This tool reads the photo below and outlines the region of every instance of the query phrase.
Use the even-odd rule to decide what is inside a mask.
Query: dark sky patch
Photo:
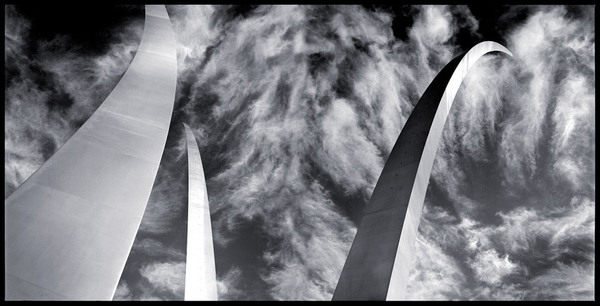
[[[308,67],[308,71],[311,76],[315,78],[319,77],[320,73],[326,73],[330,68],[331,63],[335,56],[332,54],[321,52],[309,54],[307,56]]]
[[[367,55],[369,55],[369,44],[357,38],[353,37],[352,36],[352,41],[354,46],[357,51],[365,53]]]
[[[233,24],[237,21],[243,20],[255,12],[255,9],[259,6],[255,5],[225,5],[217,7],[216,11],[213,15],[210,22],[211,27],[217,27],[229,24]]]
[[[74,103],[74,101],[70,96],[70,95],[64,92],[53,92],[46,101],[46,103],[51,111],[58,111],[64,114],[66,113],[67,109],[71,107]]]
[[[453,203],[452,199],[446,194],[444,189],[434,180],[430,179],[428,184],[425,202],[434,207],[439,207],[445,211],[451,216],[457,220],[461,219],[459,212],[457,211],[455,203]]]
[[[344,58],[337,66],[337,79],[334,85],[335,94],[340,98],[350,99],[351,100],[355,97],[354,92],[354,81],[359,70],[361,64],[358,57],[350,51]]]
[[[318,162],[315,161],[309,156],[306,161],[309,169],[306,171],[308,180],[314,180],[318,181],[320,185],[324,187],[333,202],[357,227],[362,217],[362,213],[369,200],[359,193],[348,192],[345,188],[335,183],[334,179],[325,170],[320,167]]]
[[[263,231],[264,221],[259,219],[255,219],[239,224],[234,231],[228,234],[235,238],[225,246],[215,244],[215,257],[217,272],[220,277],[224,276],[230,269],[239,268],[241,271],[240,279],[236,280],[241,284],[240,288],[244,293],[243,300],[264,300],[269,298],[265,291],[268,287],[260,276],[262,271],[256,267],[263,266],[262,251],[268,248],[269,240],[268,236]],[[218,212],[214,217],[218,217]]]
[[[291,96],[293,87],[288,83],[290,79],[288,73],[284,72],[279,75],[279,79],[275,88],[274,101],[275,102],[270,109],[270,115],[265,119],[268,120],[274,116],[281,118],[279,119],[283,118],[289,109],[292,97]]]
[[[489,3],[468,4],[468,8],[479,23],[478,33],[481,34],[482,40],[491,40],[496,41],[506,46],[506,39],[507,29],[513,28],[526,19],[529,15],[529,9],[524,6],[512,6]]]
[[[394,37],[400,40],[406,40],[408,37],[408,32],[412,25],[414,21],[414,17],[418,12],[418,8],[410,5],[405,5],[399,4],[395,5],[375,4],[362,4],[365,8],[371,11],[381,11],[386,12],[392,14],[393,18],[392,25],[392,30]]]
[[[37,42],[50,40],[58,35],[64,35],[70,40],[73,46],[79,46],[85,55],[100,55],[106,53],[117,31],[125,24],[135,19],[144,20],[144,7],[140,5],[116,5],[110,6],[102,5],[74,4],[38,3],[34,5],[16,5],[16,10],[32,23],[29,40],[33,45]]]

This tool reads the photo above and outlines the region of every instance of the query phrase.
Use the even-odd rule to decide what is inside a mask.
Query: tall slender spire
[[[186,137],[188,160],[188,218],[186,267],[185,284],[185,293],[184,300],[218,300],[217,292],[216,273],[213,242],[210,213],[207,191],[204,175],[203,167],[199,150],[192,130],[184,123]]]
[[[172,113],[176,87],[177,69],[175,38],[166,9],[161,5],[146,5],[144,32],[137,53],[120,81],[101,105],[71,138],[27,180],[5,200],[5,299],[10,300],[108,300],[112,299],[141,221],[156,175],[164,148]]]
[[[446,65],[431,83],[418,102],[404,126],[388,158],[365,210],[333,296],[333,300],[404,300],[408,281],[408,275],[414,254],[416,237],[426,191],[437,147],[452,103],[462,81],[476,60],[488,52],[497,51],[512,55],[506,48],[495,42],[487,41],[478,44]]]

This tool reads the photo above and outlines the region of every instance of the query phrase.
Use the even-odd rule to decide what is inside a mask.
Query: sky
[[[411,300],[594,300],[595,252],[595,6],[524,6],[487,4],[483,6],[447,5],[249,6],[166,5],[177,40],[178,78],[175,106],[166,146],[144,217],[114,297],[118,300],[182,300],[184,291],[187,206],[187,160],[183,122],[192,127],[202,155],[212,218],[219,300],[330,300],[364,209],[388,155],[418,99],[445,64],[482,40],[493,40],[506,46],[514,55],[490,54],[483,56],[468,73],[457,94],[440,141],[427,190],[406,297]],[[144,10],[142,5],[95,6],[92,13],[72,14],[73,10],[90,12],[90,7],[5,5],[5,198],[59,149],[105,99],[132,61],[143,32]]]

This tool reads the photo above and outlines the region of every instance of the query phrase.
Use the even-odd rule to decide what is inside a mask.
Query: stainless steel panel
[[[185,288],[184,300],[218,300],[215,261],[209,204],[201,157],[194,135],[190,128],[184,124],[186,134],[188,158],[188,220]]]
[[[175,38],[165,7],[150,5],[146,7],[144,33],[137,52],[126,73],[103,103],[77,132],[44,164],[12,194],[5,201],[5,299],[10,300],[110,300],[113,296],[144,212],[156,174],[165,144],[174,102],[177,71]]]

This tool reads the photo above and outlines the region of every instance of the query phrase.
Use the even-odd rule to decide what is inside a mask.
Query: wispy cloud
[[[166,258],[170,259],[174,261],[180,261],[185,260],[186,255],[179,250],[174,248],[170,248],[162,242],[156,239],[150,238],[143,238],[138,241],[133,247],[132,251],[152,257],[158,257],[162,259]]]
[[[390,150],[415,101],[438,71],[457,52],[452,40],[459,24],[472,32],[477,29],[477,23],[464,7],[421,7],[406,42],[396,41],[391,32],[391,16],[385,12],[369,11],[357,6],[345,7],[276,6],[256,8],[243,17],[231,18],[226,9],[218,8],[210,15],[212,27],[206,26],[207,20],[196,20],[203,24],[190,27],[204,29],[199,37],[204,43],[218,40],[205,63],[185,67],[195,73],[184,107],[192,109],[191,104],[212,102],[209,122],[198,122],[204,118],[190,114],[201,135],[206,135],[201,146],[227,146],[220,158],[227,166],[208,180],[215,215],[216,235],[226,248],[228,237],[235,236],[236,227],[247,220],[260,220],[269,241],[278,242],[264,256],[266,269],[262,279],[272,286],[271,295],[277,299],[328,299],[332,293],[354,230],[335,206],[330,194],[322,191],[327,178],[346,196],[368,198]],[[183,35],[180,42],[185,50],[198,43],[198,39],[188,39]],[[321,257],[308,256],[320,251],[319,246],[327,250]],[[466,15],[461,24],[452,14]],[[225,130],[222,134],[209,133],[210,130]],[[177,16],[188,16],[179,7]],[[193,12],[212,10],[194,7]],[[228,30],[220,32],[219,24]],[[321,217],[304,218],[307,214]],[[230,23],[218,23],[226,18]]]
[[[130,300],[132,296],[131,297],[131,292],[127,283],[120,283],[117,288],[113,297],[113,300],[117,301],[124,300]]]
[[[221,251],[257,254],[256,258],[218,259],[219,295],[224,299],[248,299],[249,282],[264,285],[269,298],[285,300],[330,300],[356,229],[350,218],[366,204],[384,163],[416,101],[442,67],[461,51],[456,38],[462,32],[478,38],[479,23],[466,6],[413,6],[414,21],[403,41],[392,36],[392,14],[359,6],[265,6],[241,8],[226,6],[173,6],[168,8],[178,40],[178,89],[173,127],[184,121],[194,128],[205,165],[216,247]],[[527,7],[527,18],[507,29],[506,44],[515,57],[486,55],[470,71],[453,105],[435,161],[419,233],[414,268],[410,273],[409,299],[589,299],[593,297],[595,224],[595,155],[594,12],[574,7]],[[42,43],[31,58],[26,56],[28,25],[9,5],[6,10],[5,36],[7,72],[5,114],[5,195],[9,194],[40,165],[78,128],[117,82],[138,43],[142,28],[135,22],[125,27],[107,54],[95,57],[79,54],[62,36]],[[133,267],[135,276],[119,283],[117,299],[181,299],[184,268],[182,246],[172,241],[182,226],[186,197],[185,145],[179,129],[172,127],[163,159],[133,252],[141,260]],[[250,251],[228,249],[249,225],[265,243]],[[511,8],[502,19],[513,15]]]
[[[465,281],[460,268],[454,258],[446,254],[437,244],[429,242],[425,240],[417,239],[416,244],[416,249],[420,259],[415,258],[413,266],[410,275],[407,290],[410,294],[406,295],[408,300],[446,300],[462,296],[464,291]]]
[[[531,283],[534,289],[530,291],[527,298],[534,300],[594,300],[594,286],[595,282],[594,267],[594,263],[582,265],[572,264],[571,265],[559,262],[551,269],[545,273],[533,279]]]
[[[595,235],[594,231],[595,223],[594,203],[587,199],[575,199],[571,203],[560,210],[542,211],[531,209],[516,209],[506,215],[500,214],[502,221],[499,225],[485,224],[466,218],[459,221],[439,207],[426,207],[421,224],[415,263],[410,273],[409,299],[502,299],[506,300],[525,299],[590,299],[594,292],[589,290],[593,285],[593,281],[589,285],[591,268],[594,264],[593,256]],[[560,287],[564,282],[558,280],[582,272],[582,278],[577,281],[578,285],[566,286],[561,293],[551,293],[542,286],[553,276],[557,279],[553,286]],[[583,278],[585,270],[589,274]],[[567,274],[559,277],[560,272]],[[432,258],[440,264],[434,264]],[[443,281],[440,276],[446,277]]]
[[[210,56],[186,68],[194,77],[183,106],[189,110],[202,105],[210,107],[210,118],[188,113],[203,138],[201,147],[222,147],[217,159],[226,166],[209,178],[209,191],[215,214],[216,235],[224,248],[235,235],[237,226],[251,220],[259,220],[273,248],[264,253],[265,272],[261,274],[275,299],[329,299],[355,228],[339,212],[349,207],[333,201],[332,194],[321,191],[331,184],[347,197],[368,198],[388,153],[417,99],[440,69],[459,52],[455,37],[461,30],[477,36],[478,23],[466,7],[426,6],[415,8],[416,16],[405,41],[398,41],[391,34],[391,16],[385,12],[365,10],[361,7],[266,6],[253,9],[242,16],[233,17],[226,8],[215,8],[209,20],[197,20],[201,35],[194,39],[181,38],[181,47],[212,43]],[[560,47],[573,46],[578,61],[590,60],[590,37],[576,38],[574,29],[590,29],[586,20],[569,20],[561,7],[537,11],[509,35],[508,46],[515,54],[514,59],[492,56],[484,57],[468,76],[458,96],[434,166],[432,179],[455,207],[461,221],[450,230],[431,227],[446,233],[438,238],[473,246],[464,259],[455,259],[456,254],[443,254],[449,246],[431,239],[418,248],[420,260],[434,256],[456,263],[454,271],[427,270],[434,265],[417,261],[416,265],[423,268],[418,277],[423,283],[411,288],[425,288],[434,275],[457,275],[465,273],[485,286],[488,293],[478,298],[521,298],[523,292],[503,283],[504,278],[525,273],[516,255],[499,246],[492,236],[493,228],[476,220],[480,217],[483,195],[474,196],[467,182],[485,173],[473,172],[473,165],[485,165],[489,169],[499,169],[498,190],[514,189],[512,201],[522,201],[522,205],[533,205],[518,196],[535,191],[523,187],[542,169],[547,169],[555,151],[543,149],[552,137],[563,143],[572,136],[574,124],[586,127],[580,136],[589,138],[589,113],[581,110],[571,114],[567,103],[550,101],[552,97],[571,101],[574,94],[583,95],[578,103],[593,109],[589,99],[593,91],[589,76],[571,68],[574,80],[560,82],[558,95],[551,95],[557,75],[562,75],[563,63],[555,59],[552,66],[544,66],[548,57],[559,58]],[[568,159],[554,164],[574,185],[587,180],[585,165],[593,164],[588,155],[573,162],[569,153],[560,155]],[[440,284],[438,296],[477,296],[448,283]],[[520,204],[510,203],[493,209],[485,208],[488,219],[503,218],[495,212],[515,209]],[[566,38],[553,50],[546,42],[554,39],[539,40],[540,35]],[[332,251],[317,258],[305,255],[319,251],[318,246]],[[494,267],[495,279],[481,279],[489,267]],[[328,235],[316,235],[321,223],[339,225],[322,228]],[[551,30],[544,29],[547,18],[557,18]],[[213,8],[193,8],[206,16]],[[322,216],[319,220],[302,217],[313,214]],[[178,15],[185,16],[191,13],[179,8]],[[544,134],[552,117],[551,133]],[[338,243],[335,249],[326,248],[334,242]],[[329,270],[322,268],[333,264],[338,266]],[[583,68],[594,67],[584,62]],[[499,228],[493,235],[501,236]],[[209,133],[221,129],[221,134]]]
[[[241,276],[242,271],[238,267],[233,267],[226,272],[224,276],[217,279],[217,286],[218,296],[219,300],[235,300],[240,298],[244,296],[244,292],[239,289]]]
[[[213,127],[204,122],[195,123],[196,127],[225,129],[223,134],[214,134],[204,139],[206,146],[227,142],[228,151],[222,156],[228,166],[208,180],[211,205],[215,211],[216,237],[234,237],[239,223],[258,219],[272,246],[264,251],[261,277],[271,288],[271,296],[276,299],[328,299],[332,294],[355,228],[340,212],[316,176],[316,171],[323,172],[347,193],[366,195],[373,186],[383,163],[378,146],[391,146],[394,140],[382,139],[379,133],[365,133],[361,127],[367,122],[374,130],[377,125],[370,120],[358,121],[360,113],[381,121],[378,113],[357,103],[355,97],[364,98],[375,107],[380,108],[387,103],[397,103],[397,94],[365,86],[369,78],[373,78],[385,64],[376,64],[369,53],[379,54],[381,60],[390,62],[382,48],[392,40],[391,32],[382,35],[377,26],[391,22],[390,16],[365,11],[359,7],[332,7],[275,6],[257,8],[244,18],[232,19],[210,56],[191,88],[208,90],[219,98],[211,109]],[[207,92],[193,92],[197,95],[187,103],[202,103]],[[377,93],[377,97],[354,89],[359,81],[368,91]],[[399,124],[390,124],[389,119],[386,126],[398,130]],[[399,106],[385,106],[399,114]],[[392,78],[396,73],[390,68],[387,72]],[[330,39],[332,30],[338,39]],[[216,15],[225,13],[215,10]],[[213,15],[213,20],[221,17]]]
[[[565,286],[561,293],[552,293],[539,287],[545,281],[534,281],[532,275],[546,275],[582,271],[594,263],[587,256],[594,253],[595,202],[594,197],[594,112],[593,15],[581,7],[531,7],[530,16],[509,31],[507,46],[514,54],[513,58],[487,56],[477,63],[464,81],[449,116],[432,173],[430,192],[426,201],[431,204],[433,200],[452,214],[441,219],[437,208],[425,210],[420,229],[423,239],[440,246],[447,255],[456,254],[456,244],[465,246],[456,260],[468,264],[460,270],[468,277],[486,275],[484,267],[501,269],[492,274],[504,278],[482,280],[476,291],[464,292],[461,298],[492,299],[586,299],[591,296],[588,285]],[[482,265],[488,259],[494,259],[497,265]],[[551,263],[563,267],[552,270]],[[423,258],[419,248],[417,258]],[[559,287],[562,281],[553,285]]]
[[[40,41],[36,48],[29,40],[30,22],[12,6],[7,6],[5,16],[5,58],[6,66],[5,111],[5,197],[10,194],[64,143],[91,114],[112,89],[126,69],[134,54],[141,36],[142,26],[141,20],[134,20],[123,26],[123,31],[112,37],[113,43],[106,54],[95,56],[85,54],[75,46],[71,45],[68,36],[58,36],[48,41]]]
[[[503,277],[513,273],[517,265],[509,259],[508,255],[501,257],[494,249],[490,249],[477,254],[471,264],[476,276],[482,281],[488,284],[493,285],[499,284],[502,280]]]
[[[160,291],[165,291],[171,294],[175,297],[183,296],[183,294],[185,287],[185,262],[158,262],[160,263],[155,263],[145,266],[141,270],[141,276],[148,280],[150,284]]]

